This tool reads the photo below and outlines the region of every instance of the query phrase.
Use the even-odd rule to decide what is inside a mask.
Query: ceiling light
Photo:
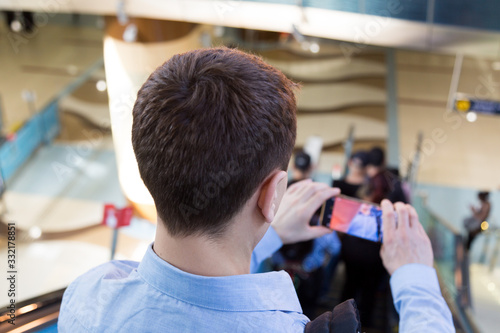
[[[476,121],[477,119],[477,114],[474,112],[468,112],[466,116],[467,121],[471,122],[471,123]]]
[[[16,19],[12,21],[10,25],[11,30],[18,33],[19,32],[22,30],[22,26],[21,22],[17,19]]]
[[[102,80],[98,80],[96,83],[96,88],[97,90],[102,92],[106,90],[107,88],[107,86],[106,81]]]
[[[317,42],[313,42],[311,43],[309,48],[311,52],[316,54],[317,53],[320,51],[320,47],[318,43]]]
[[[42,230],[38,227],[36,226],[34,226],[30,228],[28,233],[31,238],[36,239],[40,238],[42,234]]]

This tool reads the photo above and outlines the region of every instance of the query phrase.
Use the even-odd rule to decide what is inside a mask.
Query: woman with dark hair
[[[368,163],[368,152],[360,150],[352,154],[352,155],[348,162],[348,171],[347,175],[344,179],[338,180],[334,180],[332,186],[340,189],[342,194],[352,197],[360,198],[358,193],[360,188],[363,186],[366,181],[366,167]]]
[[[383,199],[387,199],[393,202],[399,202],[408,203],[409,201],[404,192],[399,178],[398,171],[395,173],[387,168],[385,160],[385,153],[381,147],[374,147],[369,151],[366,172],[369,178],[369,182],[365,188],[361,190],[363,199],[375,203],[380,204]]]

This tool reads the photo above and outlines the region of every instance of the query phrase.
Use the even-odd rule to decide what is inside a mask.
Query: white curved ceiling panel
[[[278,68],[288,76],[294,79],[304,81],[318,81],[339,80],[359,77],[378,76],[386,76],[386,67],[384,63],[359,59],[351,59],[343,57],[329,59],[317,59],[294,61],[285,61],[273,59],[264,59],[267,63]]]
[[[321,114],[297,115],[297,135],[296,146],[303,146],[309,136],[316,135],[322,137],[324,146],[328,146],[338,144],[342,142],[346,139],[350,127],[355,126],[355,140],[383,140],[387,138],[387,126],[385,122],[360,116],[335,113],[333,114]]]
[[[324,83],[320,84],[305,84],[297,95],[298,101],[298,106],[299,110],[316,111],[321,111],[339,109],[351,106],[368,105],[383,105],[386,101],[386,93],[384,89],[380,88],[372,87],[354,83],[331,83],[327,84]]]
[[[449,53],[462,53],[493,57],[498,57],[498,32],[436,24],[431,27],[426,23],[393,18],[390,14],[384,17],[317,8],[307,8],[303,10],[298,6],[281,4],[259,3],[248,1],[169,0],[126,0],[126,10],[128,15],[138,17],[193,22],[234,27],[283,32],[292,32],[292,26],[296,25],[304,35],[314,36],[357,43],[353,44],[345,43],[343,53],[356,55],[363,51],[363,44],[397,48],[404,48]],[[73,0],[48,2],[36,0],[0,0],[0,10],[30,10],[43,13],[51,12],[82,13],[106,15],[116,15],[117,7],[117,0],[93,0],[81,1]]]

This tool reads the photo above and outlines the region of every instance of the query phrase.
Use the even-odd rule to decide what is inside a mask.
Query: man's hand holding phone
[[[325,184],[304,180],[291,185],[287,190],[284,196],[272,225],[284,244],[288,244],[318,238],[333,231],[323,226],[311,226],[309,223],[313,215],[326,200],[341,193],[338,188],[332,188]]]
[[[430,240],[419,221],[418,215],[413,207],[399,202],[393,205],[389,200],[383,200],[381,204],[383,215],[383,226],[384,242],[380,254],[385,267],[391,275],[399,268],[407,264],[414,263],[422,264],[433,267],[433,253]]]

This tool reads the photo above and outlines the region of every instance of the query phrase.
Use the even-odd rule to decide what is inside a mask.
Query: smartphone
[[[371,241],[381,243],[383,239],[382,230],[382,212],[380,206],[376,204],[345,196],[339,195],[328,200],[324,203],[321,209],[320,218],[321,224],[333,230]]]

